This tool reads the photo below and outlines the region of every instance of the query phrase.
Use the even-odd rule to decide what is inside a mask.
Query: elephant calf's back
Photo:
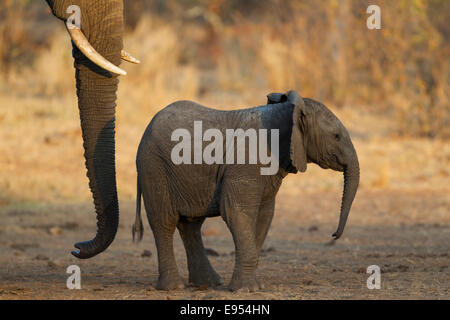
[[[139,146],[136,162],[139,178],[139,182],[143,191],[144,199],[155,210],[167,210],[170,203],[170,211],[188,217],[214,216],[219,215],[217,201],[214,196],[220,180],[219,165],[187,164],[174,164],[171,158],[172,149],[179,141],[172,141],[172,133],[178,129],[186,129],[193,133],[193,121],[211,121],[211,116],[216,110],[206,108],[190,101],[179,101],[168,106],[155,115],[145,132]],[[159,206],[155,203],[164,203]]]

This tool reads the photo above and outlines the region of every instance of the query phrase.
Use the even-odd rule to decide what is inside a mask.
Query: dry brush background
[[[138,66],[122,64],[129,74],[120,78],[117,121],[117,167],[119,196],[124,208],[121,222],[128,233],[135,192],[135,157],[138,144],[145,127],[156,112],[174,100],[189,99],[218,108],[237,108],[264,104],[266,93],[294,89],[304,96],[324,102],[342,121],[349,130],[360,158],[361,184],[349,222],[362,226],[387,225],[395,235],[400,224],[439,226],[431,231],[430,252],[448,252],[450,216],[450,101],[450,2],[445,0],[354,1],[210,0],[125,0],[126,31],[124,40],[125,48],[143,62]],[[57,218],[44,215],[40,223],[45,225],[66,219],[64,207],[84,208],[83,215],[75,214],[87,228],[94,228],[94,218],[88,205],[91,199],[85,172],[77,106],[71,45],[63,24],[52,17],[44,1],[5,0],[0,9],[0,211],[3,221],[23,223],[20,213],[54,210]],[[279,214],[300,224],[327,225],[322,237],[328,237],[337,222],[337,213],[342,182],[340,174],[311,165],[305,174],[287,177],[280,192],[284,204],[277,205]],[[378,4],[382,11],[382,30],[366,29],[366,9],[369,4]],[[13,244],[6,235],[22,235],[28,232],[25,227],[17,229],[3,226],[0,231],[4,235],[0,250],[7,252]],[[437,283],[436,296],[448,298],[449,268],[439,269],[438,278],[447,280]],[[432,295],[430,290],[419,291],[418,296]],[[443,256],[442,265],[449,265],[449,257]],[[216,226],[217,232],[212,234],[220,237],[223,230]],[[303,200],[304,206],[296,206],[295,199]],[[323,196],[333,204],[319,201]],[[297,217],[290,213],[296,207]],[[72,238],[78,240],[79,230]],[[322,212],[331,209],[330,216]]]

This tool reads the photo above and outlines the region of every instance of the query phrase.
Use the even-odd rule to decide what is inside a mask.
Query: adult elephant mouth
[[[127,75],[126,71],[113,64],[97,52],[92,46],[89,42],[86,37],[81,30],[81,29],[72,24],[67,21],[66,26],[71,38],[73,42],[76,46],[90,61],[94,63],[98,66],[106,70],[116,74],[123,75]],[[132,63],[137,64],[141,62],[123,49],[121,51],[121,56],[122,60]]]

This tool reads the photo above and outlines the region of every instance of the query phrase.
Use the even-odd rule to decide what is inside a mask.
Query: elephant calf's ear
[[[295,91],[291,91],[287,96],[288,97],[288,101],[292,103],[293,107],[292,120],[292,130],[290,144],[290,157],[292,165],[300,172],[305,172],[307,168],[306,141],[304,134],[304,127],[303,122],[301,118],[306,116],[305,109],[305,105],[303,100]]]
[[[273,104],[282,103],[287,101],[287,95],[283,93],[271,93],[267,95],[267,104]]]

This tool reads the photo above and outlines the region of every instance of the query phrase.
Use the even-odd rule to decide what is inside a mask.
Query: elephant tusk
[[[121,58],[125,61],[136,64],[139,64],[141,61],[137,59],[127,52],[128,51],[122,50],[121,53]]]
[[[81,29],[76,26],[72,24],[67,23],[66,26],[72,40],[78,49],[91,61],[100,67],[115,74],[126,75],[126,71],[118,67],[110,62],[97,52],[88,41]]]

